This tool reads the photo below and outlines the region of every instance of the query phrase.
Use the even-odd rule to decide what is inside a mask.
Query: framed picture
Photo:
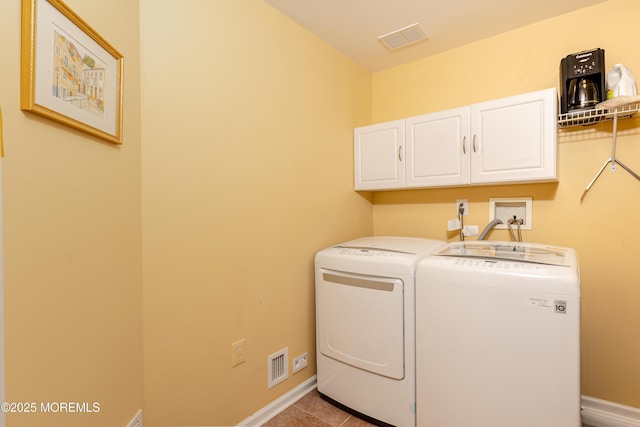
[[[116,144],[122,144],[123,56],[60,0],[22,0],[22,53],[21,76],[21,109],[42,116]]]

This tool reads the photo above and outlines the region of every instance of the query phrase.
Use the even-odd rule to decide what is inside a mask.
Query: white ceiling
[[[375,72],[438,53],[529,24],[608,0],[264,0],[370,71]],[[419,23],[429,36],[429,40],[420,42],[392,52],[388,51],[376,38],[380,36],[415,23]]]

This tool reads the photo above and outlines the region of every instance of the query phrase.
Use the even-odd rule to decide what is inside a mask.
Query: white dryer
[[[320,251],[315,257],[316,279],[317,362],[317,388],[321,395],[333,403],[370,418],[376,423],[400,426],[415,426],[415,305],[415,272],[418,261],[429,253],[445,246],[444,242],[426,239],[399,237],[368,237],[351,241]]]
[[[425,257],[418,266],[416,276],[416,322],[417,424],[421,427],[456,427],[465,426],[488,427],[581,427],[580,406],[580,280],[577,254],[572,249],[533,244],[477,241],[450,244],[436,254]]]

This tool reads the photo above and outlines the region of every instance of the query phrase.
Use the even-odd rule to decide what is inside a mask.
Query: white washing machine
[[[415,272],[418,261],[429,253],[445,246],[444,242],[426,239],[399,237],[368,237],[351,241],[320,251],[316,256],[317,386],[321,395],[333,403],[361,414],[380,425],[415,426],[415,305]]]
[[[532,244],[478,241],[451,244],[420,262],[416,275],[416,320],[417,426],[422,427],[459,427],[464,426],[487,427],[577,427],[581,426],[580,405],[580,280],[577,254],[571,249]]]

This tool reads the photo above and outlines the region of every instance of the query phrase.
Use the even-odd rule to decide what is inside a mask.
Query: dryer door
[[[342,362],[376,374],[399,380],[404,379],[404,284],[401,279],[351,274],[323,269],[318,269],[316,283],[318,319],[318,345],[322,354]]]

